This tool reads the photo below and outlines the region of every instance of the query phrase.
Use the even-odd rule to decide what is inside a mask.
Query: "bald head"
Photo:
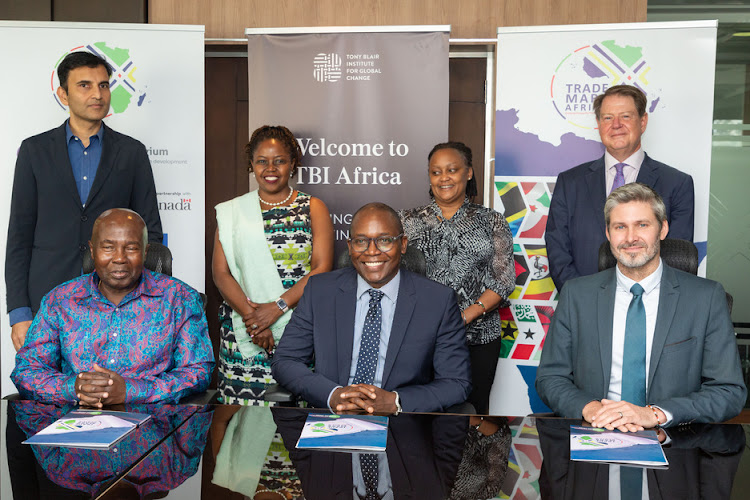
[[[397,234],[403,233],[403,226],[400,218],[395,210],[386,204],[378,202],[372,202],[363,206],[355,212],[350,225],[350,235],[359,218],[367,214],[377,213],[381,219],[393,224]]]
[[[99,278],[99,288],[104,296],[116,305],[131,291],[137,287],[143,271],[143,266],[148,245],[146,224],[138,214],[132,210],[116,208],[106,211],[97,218],[93,227],[92,238],[89,244],[96,273]]]
[[[147,227],[144,221],[138,213],[132,210],[124,208],[113,208],[102,213],[96,220],[93,226],[92,235],[92,241],[96,241],[103,225],[127,226],[133,228],[137,231],[142,234],[142,239],[141,243],[144,249],[148,246],[148,234]]]

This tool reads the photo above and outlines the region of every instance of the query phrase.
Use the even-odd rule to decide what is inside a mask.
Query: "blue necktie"
[[[381,290],[369,289],[370,296],[369,307],[365,320],[361,340],[360,347],[355,375],[353,381],[354,384],[362,383],[371,384],[373,383],[378,361],[379,347],[382,318],[382,311],[381,300],[384,294]]]
[[[618,163],[614,165],[616,169],[616,173],[610,193],[614,190],[625,185],[625,181],[624,174],[623,170],[626,165],[625,163]]]
[[[625,331],[625,339],[623,356],[621,400],[626,401],[638,406],[644,406],[646,402],[646,316],[642,298],[644,290],[640,284],[636,283],[630,289],[633,296],[627,312]],[[642,469],[622,466],[620,470],[620,485],[621,499],[632,499],[639,500],[642,496]]]
[[[628,308],[626,320],[622,372],[622,382],[621,399],[638,406],[645,406],[646,402],[646,315],[642,299],[643,287],[637,283],[631,287],[632,299]]]
[[[361,339],[356,371],[353,381],[354,384],[362,383],[373,384],[378,361],[380,336],[382,320],[382,311],[381,300],[384,294],[381,290],[369,289],[370,296],[369,307],[365,320]],[[359,457],[361,470],[366,490],[365,500],[378,499],[377,489],[378,479],[378,463],[376,454],[360,454]]]

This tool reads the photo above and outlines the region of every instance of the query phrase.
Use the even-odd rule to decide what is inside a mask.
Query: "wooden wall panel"
[[[206,96],[205,101],[206,118],[205,125],[206,181],[206,207],[205,211],[206,231],[205,251],[206,259],[206,293],[208,297],[206,313],[213,345],[217,350],[219,343],[218,307],[222,299],[213,281],[211,264],[216,223],[215,205],[248,192],[247,166],[244,157],[243,149],[248,140],[247,77],[247,58],[225,58],[207,57],[205,71]]]
[[[398,25],[427,24],[452,24],[451,38],[495,38],[497,26],[506,26],[638,22],[646,22],[647,0],[488,0],[246,0],[148,0],[149,22],[169,24],[205,24],[207,38],[244,38],[244,28],[269,27]]]
[[[482,58],[451,58],[449,64],[450,91],[449,100],[449,140],[464,142],[472,151],[474,172],[479,194],[473,201],[482,205],[482,197],[485,181],[484,176],[485,132],[485,85],[487,62]],[[423,161],[426,169],[427,161],[425,157]]]
[[[95,2],[88,0],[53,0],[52,5],[52,19],[56,21],[89,22],[146,23],[146,0],[99,0]]]
[[[52,11],[51,0],[0,0],[0,19],[5,20],[52,21]]]

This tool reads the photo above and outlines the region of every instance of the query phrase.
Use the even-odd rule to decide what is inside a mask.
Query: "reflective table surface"
[[[308,414],[319,410],[208,405],[132,405],[124,409],[152,414],[152,419],[109,450],[102,451],[22,445],[21,441],[71,410],[32,402],[2,401],[0,419],[3,440],[0,461],[0,495],[1,499],[128,498],[219,499],[223,500],[338,499],[365,498],[366,482],[358,453],[300,450],[294,447]],[[404,413],[390,417],[386,451],[372,456],[378,465],[369,485],[384,499],[482,499],[486,498],[615,499],[613,484],[619,473],[609,465],[569,461],[569,428],[581,421],[542,417],[499,417]],[[666,470],[645,469],[644,499],[750,499],[750,456],[743,455],[750,426],[737,424],[702,424],[668,429],[668,441],[662,445],[670,465]]]

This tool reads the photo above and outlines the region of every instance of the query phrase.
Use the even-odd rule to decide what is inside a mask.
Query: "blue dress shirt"
[[[82,204],[84,207],[89,195],[98,167],[102,153],[103,127],[100,126],[99,131],[94,135],[89,137],[89,146],[85,147],[80,139],[73,134],[68,121],[66,124],[66,143],[71,166]]]
[[[400,270],[393,279],[378,289],[385,294],[381,300],[382,316],[378,357],[378,361],[372,385],[382,388],[382,382],[386,355],[394,317],[400,283]],[[369,307],[370,295],[368,291],[372,288],[359,274],[357,280],[355,319],[353,337],[352,361],[347,385],[352,385],[355,376],[360,347],[365,320]],[[341,386],[336,386],[328,396],[329,410],[334,411],[330,406],[330,398],[334,391]]]

